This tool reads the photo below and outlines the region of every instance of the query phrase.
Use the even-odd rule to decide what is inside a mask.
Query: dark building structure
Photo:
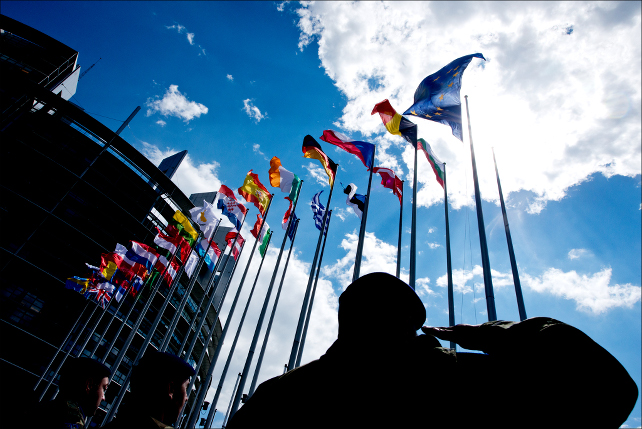
[[[78,79],[78,52],[24,24],[0,15],[0,196],[0,215],[3,223],[0,238],[0,384],[14,388],[15,401],[29,394],[78,318],[82,315],[76,329],[84,323],[96,303],[65,287],[65,279],[74,276],[86,277],[86,263],[99,266],[101,253],[113,252],[117,243],[125,245],[132,240],[152,245],[157,226],[162,230],[178,208],[185,213],[195,205],[164,173],[122,138],[69,101]],[[207,355],[197,376],[196,389],[207,371],[221,332],[215,309],[218,299],[208,308],[198,309],[212,275],[204,263],[167,349],[176,353],[183,339],[198,335],[193,352],[185,359],[194,365],[204,350]],[[184,273],[176,292],[170,297],[168,286],[163,283],[119,368],[114,373],[111,387],[91,425],[100,425],[146,336],[153,335],[149,347],[158,348],[182,298],[189,279]],[[93,335],[86,339],[89,330],[82,331],[74,349],[62,348],[64,352],[101,359],[110,345],[114,344],[105,364],[112,365],[149,295],[149,287],[140,295],[128,320],[123,321],[134,300],[127,298],[101,342],[96,344],[116,305],[110,305]],[[165,299],[169,302],[156,332],[149,332],[152,322]],[[189,332],[193,319],[205,316],[206,320],[200,333]],[[226,229],[221,228],[214,239],[223,250]],[[213,281],[230,279],[231,262],[224,273],[217,273]],[[95,324],[103,308],[98,308],[87,325]],[[56,392],[55,379],[45,398]],[[220,294],[226,281],[220,281],[216,293]],[[193,199],[202,205],[203,195],[195,195]],[[215,192],[204,197],[213,202]],[[117,328],[122,325],[122,332],[115,338]],[[80,345],[86,341],[88,345],[81,352]],[[208,343],[211,330],[215,333]],[[60,353],[55,363],[65,354]]]

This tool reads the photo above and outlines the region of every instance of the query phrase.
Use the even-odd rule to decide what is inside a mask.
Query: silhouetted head
[[[187,389],[190,379],[195,373],[194,369],[187,363],[178,357],[169,353],[153,351],[147,351],[133,371],[131,379],[131,390],[137,405],[142,411],[168,425],[175,423],[184,404],[188,398]]]
[[[97,361],[89,358],[82,357],[69,359],[66,363],[61,372],[59,385],[61,397],[65,400],[73,400],[79,404],[86,416],[93,416],[100,404],[104,399],[104,395],[109,383],[111,372],[109,368]]]
[[[398,338],[413,337],[426,320],[426,313],[424,305],[413,289],[404,282],[389,274],[380,272],[365,275],[349,285],[339,298],[339,339],[354,339],[369,337],[380,337],[384,332],[387,337],[393,336]]]

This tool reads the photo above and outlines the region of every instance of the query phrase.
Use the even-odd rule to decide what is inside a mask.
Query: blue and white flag
[[[348,195],[346,200],[346,204],[351,207],[360,219],[362,219],[363,212],[365,208],[366,195],[356,194],[357,187],[352,182],[345,188],[344,192]]]
[[[323,223],[323,218],[325,214],[326,209],[322,204],[319,199],[320,195],[323,191],[318,192],[320,193],[315,194],[312,200],[311,205],[312,210],[316,228],[320,231]],[[327,220],[326,225],[324,235],[327,234]]]

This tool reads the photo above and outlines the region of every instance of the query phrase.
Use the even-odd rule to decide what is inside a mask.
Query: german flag
[[[329,184],[333,186],[337,170],[337,164],[335,163],[324,153],[319,144],[312,136],[306,135],[303,141],[302,150],[305,158],[316,159],[320,161],[324,168],[329,178]]]

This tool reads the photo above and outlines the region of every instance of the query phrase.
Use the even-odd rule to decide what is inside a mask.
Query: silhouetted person
[[[104,427],[108,429],[119,429],[130,428],[143,429],[147,428],[154,429],[165,428],[174,424],[178,418],[180,412],[188,398],[187,389],[190,379],[195,373],[194,369],[183,360],[169,353],[153,351],[147,351],[133,370],[130,383],[131,392],[127,398],[127,402],[120,407],[115,419]]]
[[[374,273],[363,276],[351,284],[339,297],[339,337],[321,358],[262,383],[252,396],[229,421],[227,429],[273,427],[283,428],[374,427],[400,428],[413,427],[619,427],[627,418],[637,399],[638,388],[626,371],[615,358],[579,330],[551,318],[532,318],[519,323],[498,321],[475,326],[462,325],[446,328],[421,328],[428,335],[415,335],[427,316],[422,302],[410,287],[393,276],[383,273]],[[482,351],[487,354],[455,352],[441,347],[436,337],[457,342],[462,347]]]
[[[101,403],[105,398],[105,392],[109,384],[111,375],[110,369],[96,360],[82,357],[68,359],[60,372],[59,393],[53,401],[45,401],[38,404],[28,417],[27,427],[40,428],[70,428],[75,429],[84,428],[88,418],[93,416]]]

